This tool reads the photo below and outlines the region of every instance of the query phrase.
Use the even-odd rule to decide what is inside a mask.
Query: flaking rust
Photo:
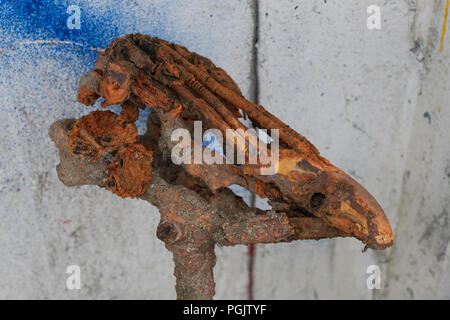
[[[67,185],[94,184],[106,188],[122,197],[139,197],[158,207],[161,217],[157,235],[174,255],[177,297],[181,299],[211,299],[214,294],[213,268],[215,264],[214,248],[216,244],[223,246],[242,244],[287,242],[298,240],[340,237],[355,237],[372,249],[383,249],[393,245],[393,234],[389,223],[379,204],[360,184],[320,155],[316,148],[305,138],[262,107],[254,104],[243,97],[239,88],[224,70],[215,66],[209,59],[189,51],[185,47],[142,34],[131,34],[113,41],[98,58],[94,69],[80,79],[78,94],[79,101],[90,107],[102,96],[102,107],[118,104],[123,108],[119,116],[109,111],[95,111],[77,120],[62,120],[53,124],[49,133],[60,151],[59,177]],[[205,129],[218,129],[225,137],[227,131],[247,130],[240,118],[245,114],[258,129],[279,129],[280,145],[279,156],[271,175],[261,175],[262,164],[174,164],[171,160],[171,151],[176,143],[170,137],[177,128],[193,132],[193,121],[201,120]],[[249,207],[227,188],[234,184],[239,185],[263,198],[268,198],[271,209],[265,211]],[[250,159],[250,147],[261,152],[261,146],[274,152],[269,145],[263,143],[255,133],[223,143],[223,150],[230,145],[244,151],[245,159]],[[141,109],[148,108],[152,111],[147,121],[147,132],[139,137],[135,124]]]
[[[151,179],[152,169],[152,152],[136,142],[137,136],[137,128],[133,123],[127,122],[115,114],[109,111],[100,112],[95,110],[88,115],[82,117],[73,124],[73,129],[68,132],[68,145],[71,155],[96,162],[102,155],[107,163],[108,175],[105,180],[105,188],[120,196],[133,198],[144,193]]]

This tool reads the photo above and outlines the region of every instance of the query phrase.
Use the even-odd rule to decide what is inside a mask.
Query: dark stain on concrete
[[[428,242],[429,238],[431,242],[431,247],[435,256],[438,261],[442,261],[445,257],[446,252],[448,245],[450,241],[449,224],[449,213],[445,208],[438,216],[434,217],[430,224],[426,228],[419,241],[419,245],[424,241]],[[435,234],[438,236],[435,237],[431,237]]]
[[[425,112],[423,115],[424,118],[428,119],[428,123],[431,124],[431,116],[429,112]]]

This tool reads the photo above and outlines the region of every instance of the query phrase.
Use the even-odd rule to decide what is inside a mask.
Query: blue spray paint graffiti
[[[9,83],[8,78],[15,78],[15,75],[23,73],[23,80],[31,83],[32,88],[39,92],[39,83],[47,79],[36,79],[36,75],[27,75],[26,70],[33,66],[42,63],[41,57],[50,57],[56,65],[61,65],[61,72],[60,77],[68,76],[63,74],[66,67],[71,68],[76,72],[69,75],[77,80],[84,73],[92,68],[99,53],[95,48],[105,48],[117,37],[136,32],[149,34],[171,40],[171,36],[166,30],[167,20],[165,14],[171,11],[166,8],[169,4],[163,4],[156,7],[149,3],[141,3],[134,1],[118,1],[58,0],[54,1],[36,0],[1,0],[0,5],[0,62],[0,86],[9,87],[14,87],[14,79]],[[67,20],[71,14],[66,11],[71,4],[79,6],[81,13],[81,29],[70,29],[67,25]],[[143,110],[137,124],[141,133],[145,129],[145,120],[149,114],[149,110]],[[141,18],[145,16],[145,21],[138,21],[137,16]],[[112,107],[113,111],[118,112],[119,108]],[[170,5],[175,5],[179,1],[174,1]],[[80,106],[80,110],[87,111]]]
[[[115,38],[126,33],[139,32],[145,32],[168,39],[172,38],[166,31],[165,17],[162,13],[166,12],[165,8],[158,8],[158,14],[149,17],[148,30],[136,30],[136,20],[133,15],[138,10],[146,10],[151,14],[156,9],[148,8],[141,8],[136,5],[130,7],[131,1],[105,1],[105,6],[98,8],[92,6],[93,1],[66,1],[24,0],[5,0],[0,5],[0,26],[9,31],[9,37],[13,35],[15,39],[38,39],[71,41],[84,44],[87,46],[104,48]],[[68,28],[66,23],[69,16],[67,9],[71,4],[80,6],[82,26],[80,30]],[[0,40],[8,42],[14,39],[2,39],[6,34],[2,34]]]

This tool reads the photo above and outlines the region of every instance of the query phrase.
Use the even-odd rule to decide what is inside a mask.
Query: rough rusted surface
[[[123,197],[131,197],[131,198],[142,195],[146,190],[151,179],[152,175],[152,152],[147,150],[144,146],[136,144],[118,147],[115,161],[107,167],[110,173],[110,177],[106,183],[107,189]]]
[[[148,150],[143,146],[136,143],[137,133],[137,129],[135,125],[124,120],[115,114],[109,111],[94,111],[76,121],[73,125],[73,129],[69,131],[67,140],[69,149],[72,155],[78,157],[90,160],[94,162],[98,160],[101,155],[107,155],[109,175],[105,182],[107,189],[122,197],[129,197],[133,198],[144,193],[151,179],[152,171],[152,152]]]
[[[101,152],[105,151],[114,150],[123,145],[135,143],[138,132],[134,124],[129,123],[119,120],[117,115],[109,111],[102,112],[94,111],[87,115],[82,117],[74,123],[73,128],[68,135],[68,140],[70,151],[74,155],[97,160]]]
[[[389,222],[376,200],[360,185],[348,175],[323,158],[310,142],[263,108],[245,99],[235,83],[224,70],[217,67],[209,60],[189,51],[184,47],[144,35],[136,34],[116,39],[98,58],[95,68],[80,80],[78,98],[83,104],[92,105],[99,96],[104,98],[102,107],[121,103],[122,109],[120,116],[104,111],[97,111],[73,123],[68,120],[52,125],[51,135],[60,151],[59,177],[67,185],[95,184],[103,186],[121,196],[138,196],[158,207],[162,218],[156,234],[174,255],[177,296],[181,299],[200,299],[213,298],[214,292],[213,267],[215,263],[214,244],[227,245],[286,242],[298,240],[338,237],[355,237],[371,248],[380,249],[393,245],[393,237]],[[280,143],[279,159],[273,165],[274,170],[271,175],[261,175],[264,164],[174,164],[171,160],[171,151],[176,144],[170,137],[175,129],[185,129],[193,135],[193,121],[202,120],[203,130],[218,129],[225,137],[228,129],[243,130],[248,129],[239,119],[245,113],[257,129],[279,129]],[[243,138],[233,132],[235,140],[223,142],[223,151],[228,145],[242,151],[247,161],[251,156],[250,149],[272,153],[272,146],[261,142],[253,132]],[[273,209],[265,211],[249,207],[226,187],[237,184],[268,200]],[[147,107],[153,110],[147,122],[147,133],[138,137],[136,128],[133,123],[139,117],[139,109]]]

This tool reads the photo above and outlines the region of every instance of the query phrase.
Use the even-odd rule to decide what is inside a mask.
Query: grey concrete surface
[[[98,53],[95,48],[110,42],[116,36],[132,32],[148,33],[185,45],[192,50],[208,57],[228,71],[249,98],[255,100],[313,142],[328,160],[348,172],[368,189],[378,200],[392,223],[396,239],[391,249],[361,253],[362,244],[351,238],[256,246],[254,294],[257,299],[411,299],[412,298],[450,299],[450,30],[445,39],[443,53],[439,53],[446,0],[77,1],[83,9],[82,32],[91,32],[98,43],[91,39],[88,44],[63,41],[45,30],[30,31],[30,25],[36,26],[25,19],[8,24],[4,21],[0,25],[0,299],[175,299],[172,257],[155,235],[159,215],[156,209],[139,200],[121,199],[107,191],[91,186],[68,188],[58,181],[55,166],[58,163],[58,152],[48,137],[50,123],[65,117],[78,117],[90,110],[75,101],[79,76],[91,69]],[[247,297],[247,247],[217,248],[216,299],[245,299]],[[81,266],[82,286],[80,290],[66,290],[66,267],[73,264]],[[366,24],[368,5],[377,5],[381,7],[381,30],[368,30]],[[381,271],[382,289],[370,290],[366,286],[368,265],[378,265]],[[96,36],[95,29],[110,28]],[[254,46],[255,31],[258,35],[258,43]],[[91,25],[91,29],[83,31],[83,25]],[[58,40],[51,45],[42,40]]]
[[[449,50],[438,53],[446,1],[355,1],[261,1],[259,11],[260,41],[258,45],[260,78],[259,102],[307,137],[316,145],[323,155],[348,172],[368,189],[380,202],[391,221],[396,239],[393,248],[380,252],[369,251],[361,254],[362,245],[355,240],[341,239],[316,242],[308,241],[285,245],[258,246],[256,269],[256,298],[306,299],[435,298],[450,298],[448,242],[450,234],[449,218],[450,184],[448,169],[450,159],[449,84]],[[373,4],[380,6],[382,19],[381,30],[370,30],[366,28],[367,7]],[[378,265],[381,270],[382,289],[378,290],[367,290],[368,265]]]

